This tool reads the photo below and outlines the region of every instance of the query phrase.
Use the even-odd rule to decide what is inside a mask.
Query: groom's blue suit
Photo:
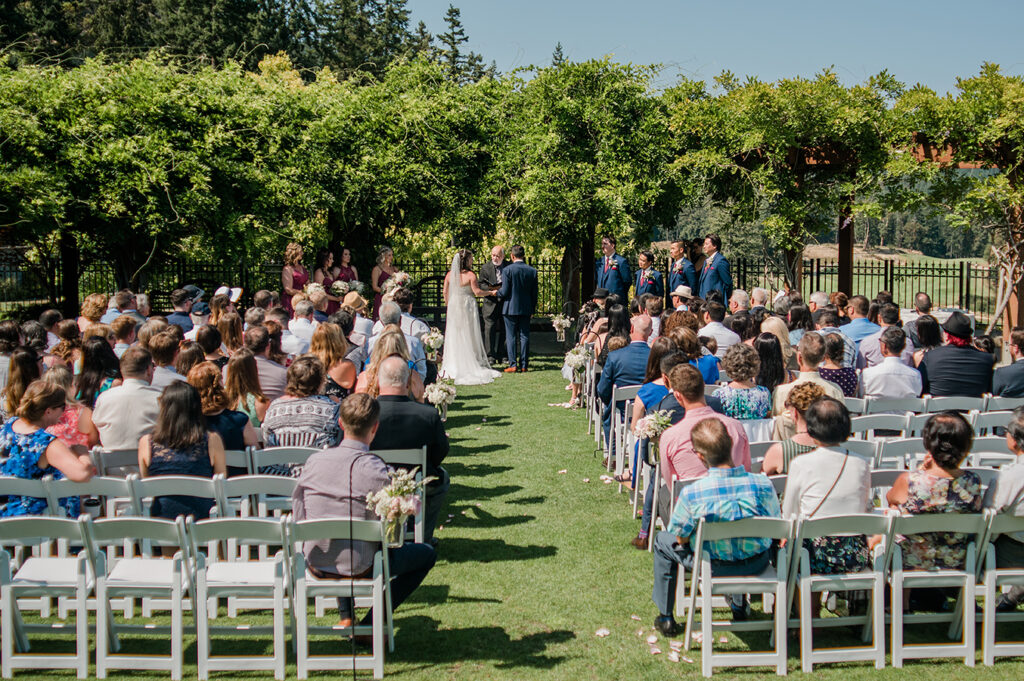
[[[502,270],[502,285],[498,295],[502,300],[502,311],[506,332],[506,342],[509,361],[509,365],[523,371],[527,370],[529,347],[529,332],[530,318],[535,311],[538,298],[538,280],[537,271],[522,261],[516,260]],[[518,339],[519,353],[515,352]]]

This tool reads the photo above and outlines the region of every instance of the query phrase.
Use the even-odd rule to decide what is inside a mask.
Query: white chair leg
[[[90,651],[89,644],[89,631],[87,599],[87,591],[83,588],[79,588],[76,598],[76,645],[77,667],[77,678],[82,679],[88,678],[89,656]]]
[[[206,575],[204,571],[199,570],[196,580],[196,601],[198,605],[199,611],[195,613],[195,621],[197,633],[197,656],[198,678],[202,681],[206,681],[209,677],[210,635],[210,626],[208,612],[208,605]]]
[[[984,583],[983,637],[982,646],[983,662],[984,666],[994,666],[996,616],[997,592],[995,576],[991,572],[987,572]]]
[[[893,668],[903,668],[903,598],[902,571],[893,575],[891,591],[891,635],[892,639],[891,652],[891,660]]]
[[[872,602],[873,622],[872,641],[876,652],[875,663],[875,669],[884,669],[885,663],[885,624],[884,601],[884,577],[880,571],[876,577],[875,584],[872,594]]]
[[[966,666],[975,667],[975,642],[976,582],[973,576],[968,576],[965,580],[963,592],[963,643],[965,647],[964,661]]]
[[[104,579],[97,579],[95,589],[96,613],[96,679],[105,679],[107,674],[107,660],[112,642],[117,635],[113,631],[111,611],[107,595],[106,583]]]
[[[183,613],[180,575],[176,571],[173,578],[177,581],[172,587],[171,600],[171,677],[173,681],[180,681],[182,677],[183,657]]]
[[[776,606],[774,615],[775,619],[775,641],[777,660],[776,671],[777,675],[787,675],[787,648],[788,620],[789,614],[785,607],[787,596],[787,586],[785,581],[781,581],[777,584],[775,594]]]
[[[800,633],[801,655],[801,668],[804,673],[811,673],[813,669],[812,653],[813,649],[813,615],[811,603],[812,599],[812,593],[810,587],[810,580],[806,577],[801,577],[799,581],[800,605]]]
[[[286,659],[285,640],[284,586],[282,577],[278,576],[275,580],[274,599],[274,620],[273,624],[274,630],[273,634],[274,638],[273,645],[275,660],[274,671],[275,679],[281,681],[285,680],[285,663]]]
[[[704,677],[711,678],[713,671],[713,659],[712,661],[714,639],[713,632],[713,616],[711,585],[710,579],[701,592],[701,630],[702,634],[701,649],[701,655],[702,673]],[[695,571],[702,568],[698,566],[694,567]],[[703,569],[700,574],[703,576]],[[695,575],[694,579],[699,579]]]
[[[383,576],[379,576],[374,586],[373,593],[373,615],[372,619],[373,633],[373,654],[374,660],[373,671],[375,679],[382,679],[384,674],[384,628],[383,624],[386,618],[383,595],[384,589]]]
[[[15,650],[14,619],[12,609],[18,606],[13,596],[11,587],[5,585],[0,588],[0,676],[6,679],[12,677],[12,660]]]
[[[308,608],[305,585],[303,580],[298,580],[293,598],[293,611],[295,619],[295,630],[294,634],[296,653],[297,679],[304,679],[308,677],[307,661],[308,653],[308,635],[307,626]]]

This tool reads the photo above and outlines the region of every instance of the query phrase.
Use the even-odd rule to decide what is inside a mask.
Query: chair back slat
[[[873,469],[871,472],[871,488],[886,487],[892,487],[897,479],[907,471],[900,469]]]
[[[878,443],[873,441],[847,440],[840,447],[855,455],[871,461],[875,459],[878,447]]]
[[[991,535],[1002,534],[1013,532],[1024,532],[1024,517],[1015,515],[1011,513],[1001,513],[993,516],[991,521],[990,532]]]
[[[950,396],[932,397],[927,400],[927,412],[934,413],[948,410],[969,411],[974,410],[981,411],[985,410],[986,398],[982,397]]]
[[[278,465],[304,465],[310,456],[321,450],[311,447],[296,444],[253,451],[253,468],[255,472],[264,467]],[[313,438],[309,438],[304,444],[309,444]]]
[[[136,448],[115,450],[109,450],[99,447],[95,447],[90,451],[90,456],[100,476],[121,477],[113,474],[119,469],[129,468],[135,471],[138,467],[138,452]]]
[[[297,483],[297,479],[283,476],[263,475],[249,475],[223,479],[220,483],[225,497],[233,497],[259,495],[291,496]]]
[[[375,450],[371,452],[390,465],[409,466],[419,466],[420,472],[425,474],[424,470],[426,465],[426,446],[420,448],[410,449]]]
[[[887,412],[922,412],[926,411],[927,400],[924,398],[871,398],[866,401],[867,414],[875,414]]]
[[[63,539],[73,541],[81,541],[82,536],[79,521],[75,519],[43,516],[20,516],[0,519],[0,545],[6,545],[26,543],[38,543],[52,539]]]
[[[216,489],[213,479],[197,476],[155,476],[135,480],[132,486],[136,497],[140,499],[152,497],[178,495],[212,499],[216,499]]]
[[[635,399],[638,392],[642,385],[630,385],[628,386],[613,386],[613,392],[612,399],[613,405],[623,401]]]
[[[844,399],[844,403],[850,413],[861,414],[866,413],[866,401],[864,398],[846,397]]]
[[[898,534],[917,534],[937,532],[951,532],[980,535],[985,531],[986,523],[986,516],[982,514],[935,513],[910,516],[894,516],[893,531]]]
[[[184,539],[182,535],[183,528],[175,521],[153,518],[120,517],[91,521],[88,525],[91,536],[97,545],[119,544],[126,539],[148,540],[165,544],[180,546],[180,542]]]
[[[798,534],[799,540],[810,539],[826,536],[846,534],[881,535],[887,535],[891,521],[891,516],[880,514],[863,513],[861,514],[848,514],[833,516],[826,516],[800,520]]]
[[[247,448],[242,450],[225,450],[225,466],[233,468],[241,468],[245,470],[247,474],[252,472],[251,467],[251,451]]]
[[[749,537],[775,539],[791,539],[792,527],[792,521],[787,519],[760,517],[752,517],[740,520],[725,522],[707,522],[703,519],[701,520],[702,542]]]
[[[1020,406],[1024,405],[1024,397],[1012,397],[990,396],[987,404],[986,409],[990,411],[1001,410],[1013,410]]]
[[[186,523],[187,529],[194,542],[198,544],[233,539],[248,543],[283,544],[287,539],[284,528],[287,521],[283,518],[277,519],[243,518],[223,518],[204,520],[196,522],[190,517]]]
[[[335,518],[298,521],[292,520],[288,526],[290,542],[295,543],[327,539],[342,540],[351,540],[373,542],[383,542],[384,532],[383,524],[377,520]]]

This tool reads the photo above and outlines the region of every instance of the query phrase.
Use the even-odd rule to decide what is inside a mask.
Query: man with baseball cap
[[[934,396],[957,396],[980,397],[986,393],[991,392],[995,357],[974,347],[972,321],[961,312],[955,310],[942,325],[946,344],[928,351],[919,366],[923,383],[923,391]]]

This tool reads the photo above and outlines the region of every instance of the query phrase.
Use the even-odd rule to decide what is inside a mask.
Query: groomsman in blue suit
[[[654,257],[652,251],[642,251],[639,256],[639,269],[635,282],[635,291],[634,295],[638,297],[646,293],[651,294],[659,298],[664,298],[665,291],[664,286],[663,276],[654,266]]]
[[[688,286],[692,292],[698,290],[698,278],[693,264],[686,256],[689,243],[682,240],[676,240],[670,243],[669,254],[672,260],[669,275],[669,283],[668,290],[675,291],[681,286]]]
[[[595,288],[606,288],[610,295],[618,295],[625,301],[629,301],[628,294],[632,282],[629,264],[627,260],[615,252],[616,246],[616,239],[609,234],[601,239],[603,258],[595,264]]]
[[[728,301],[731,297],[733,289],[733,281],[731,277],[729,265],[720,252],[721,248],[721,238],[716,234],[710,234],[705,237],[703,251],[706,257],[700,276],[698,297],[707,300],[709,292],[715,290],[720,291],[723,297],[723,301]]]

